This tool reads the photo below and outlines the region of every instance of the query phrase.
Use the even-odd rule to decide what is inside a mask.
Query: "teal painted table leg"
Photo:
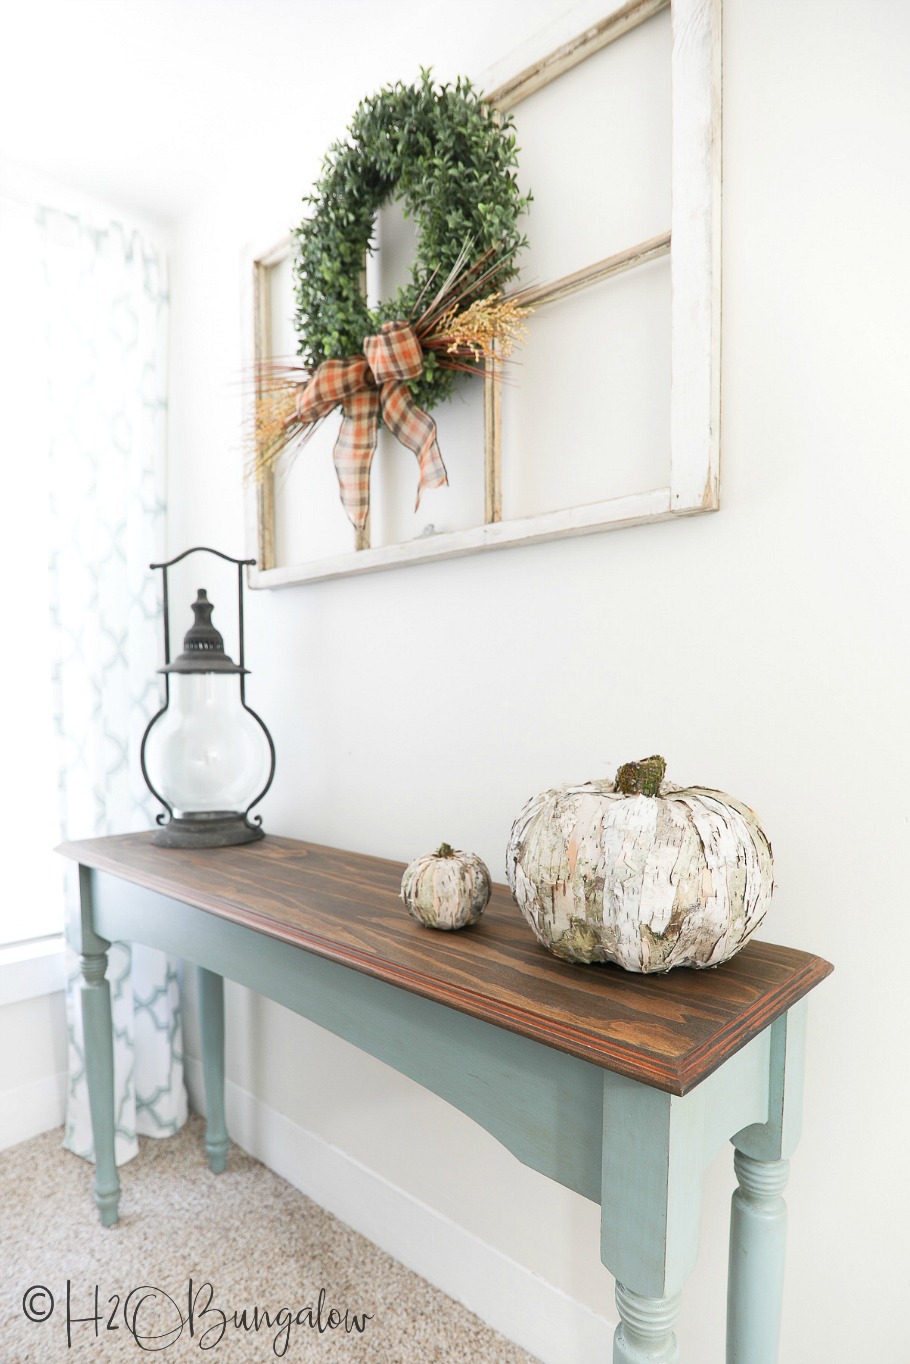
[[[731,1213],[727,1313],[727,1364],[776,1364],[781,1328],[787,1215],[783,1194],[789,1171],[789,1159],[800,1136],[806,1007],[804,1002],[776,1021],[771,1029],[768,1120],[743,1129],[732,1139],[735,1148],[734,1163],[739,1186],[733,1195]]]
[[[103,1226],[111,1226],[118,1220],[120,1187],[115,1158],[115,1131],[113,1041],[110,988],[105,976],[108,943],[103,943],[104,950],[83,954],[80,959],[83,981],[81,989],[86,1073],[95,1149],[94,1196]],[[101,947],[103,940],[95,939],[94,946]]]
[[[201,1042],[207,1114],[206,1145],[210,1168],[216,1174],[225,1169],[229,1141],[226,1126],[224,1106],[224,1046],[225,1038],[223,977],[203,967],[198,967]]]
[[[773,1364],[777,1360],[783,1296],[786,1231],[786,1204],[781,1196],[789,1171],[789,1161],[761,1162],[737,1151],[734,1160],[739,1186],[732,1199],[728,1291],[728,1364]]]
[[[607,1072],[604,1078],[601,1251],[603,1263],[616,1279],[616,1303],[620,1318],[613,1342],[613,1364],[678,1364],[679,1352],[674,1327],[679,1308],[681,1290],[697,1259],[704,1141],[704,1100],[702,1088],[680,1098]]]

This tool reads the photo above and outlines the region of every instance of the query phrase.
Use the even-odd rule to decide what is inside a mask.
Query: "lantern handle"
[[[149,564],[151,569],[166,569],[178,563],[190,555],[199,552],[209,553],[240,566],[255,566],[256,559],[239,559],[212,548],[203,546],[196,546],[185,551],[169,561]]]
[[[238,566],[239,661],[239,668],[244,669],[243,568],[256,566],[256,558],[240,559],[208,546],[196,546],[188,549],[168,561],[154,562],[149,565],[151,570],[162,569],[163,583],[163,621],[165,640],[165,665],[170,664],[168,582],[167,573],[168,569],[195,553],[208,553]],[[273,773],[274,771],[274,751],[273,753]],[[255,718],[262,724],[257,715]]]

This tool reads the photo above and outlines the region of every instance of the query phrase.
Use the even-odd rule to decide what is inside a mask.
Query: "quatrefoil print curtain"
[[[45,363],[48,380],[49,447],[51,464],[50,559],[54,702],[62,837],[78,838],[150,828],[156,811],[139,770],[139,744],[144,727],[158,704],[156,673],[161,645],[159,586],[148,565],[165,557],[166,348],[168,301],[165,255],[137,230],[41,208],[37,213],[47,325]],[[109,956],[115,1043],[117,1163],[137,1154],[137,1134],[160,1136],[175,1132],[187,1118],[176,962],[151,949],[113,943]],[[79,959],[68,950],[69,1081],[64,1145],[83,1157],[93,1157],[82,1035]],[[67,888],[68,914],[76,907],[77,879],[72,875]]]

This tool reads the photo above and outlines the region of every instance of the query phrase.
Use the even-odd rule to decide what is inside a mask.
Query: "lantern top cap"
[[[206,589],[198,588],[196,601],[192,603],[194,622],[184,637],[184,651],[176,659],[158,671],[169,674],[216,673],[243,674],[249,671],[235,663],[224,651],[224,643],[222,635],[212,623],[213,604],[208,600]]]

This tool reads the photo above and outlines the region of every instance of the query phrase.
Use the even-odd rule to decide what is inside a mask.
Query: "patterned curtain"
[[[162,630],[157,578],[148,565],[164,557],[167,292],[165,258],[154,244],[117,223],[92,223],[44,208],[37,215],[43,277],[51,475],[51,605],[54,646],[53,678],[62,837],[77,838],[151,828],[156,806],[142,781],[138,758],[141,733],[157,705]],[[137,1134],[168,1135],[183,1125],[187,1112],[176,962],[153,949],[114,944],[109,955],[115,1042],[117,1163],[137,1154]],[[82,1156],[93,1157],[82,1035],[79,958],[68,952],[69,1085],[64,1146]],[[67,888],[68,913],[74,909],[78,881],[72,875]]]

